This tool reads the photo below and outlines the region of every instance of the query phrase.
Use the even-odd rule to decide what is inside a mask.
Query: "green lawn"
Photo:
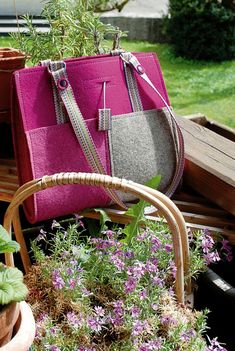
[[[165,80],[172,106],[178,114],[186,115],[200,112],[204,114],[210,119],[216,120],[235,129],[235,60],[220,63],[204,62],[199,62],[187,60],[174,56],[169,45],[165,44],[153,44],[146,42],[123,42],[123,48],[130,51],[149,51],[157,53],[161,64]],[[8,37],[0,38],[0,46],[8,46],[12,41]]]

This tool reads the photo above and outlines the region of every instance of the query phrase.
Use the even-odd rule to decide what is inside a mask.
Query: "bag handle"
[[[83,151],[89,165],[94,173],[107,174],[99,155],[89,130],[87,126],[80,110],[76,102],[72,87],[70,85],[66,69],[66,63],[62,61],[60,62],[53,62],[51,61],[48,66],[48,70],[52,77],[60,97],[66,109],[73,129],[79,143]],[[116,192],[110,189],[105,189],[111,199],[116,203],[122,208],[126,209],[125,204],[121,201]]]
[[[180,211],[175,205],[167,196],[156,190],[134,182],[106,175],[90,173],[61,173],[47,176],[26,183],[17,190],[5,214],[3,225],[11,237],[12,221],[19,206],[26,198],[39,191],[59,185],[77,184],[94,186],[99,187],[104,187],[108,189],[114,189],[129,193],[149,203],[161,211],[169,226],[172,236],[174,254],[174,258],[177,269],[175,286],[175,290],[177,298],[180,303],[184,303],[184,277],[188,277],[189,267],[189,253],[187,232],[184,219]],[[12,254],[5,254],[6,264],[13,266],[14,263]],[[187,292],[189,291],[190,285],[187,281]]]
[[[138,74],[155,92],[163,102],[168,112],[172,122],[173,128],[172,127],[173,139],[174,139],[177,152],[177,164],[174,176],[172,181],[165,194],[170,197],[175,191],[183,174],[184,166],[184,145],[183,136],[172,110],[165,99],[154,85],[146,73],[144,68],[138,60],[132,53],[128,52],[121,52],[120,56],[123,61],[127,84],[129,92],[133,110],[137,111],[141,110],[141,100],[138,91],[138,87],[133,72],[130,72],[130,67],[135,70]]]

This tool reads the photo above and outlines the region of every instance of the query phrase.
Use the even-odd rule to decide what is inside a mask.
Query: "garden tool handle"
[[[105,175],[93,173],[79,173],[71,172],[69,173],[60,173],[49,176],[45,176],[41,178],[31,181],[21,186],[16,192],[4,216],[4,226],[11,237],[11,233],[12,221],[19,206],[26,198],[39,191],[52,187],[60,185],[75,184],[87,185],[107,188],[127,192],[147,202],[157,208],[165,218],[169,226],[172,236],[174,255],[174,259],[177,269],[175,286],[175,290],[177,298],[180,303],[184,303],[184,276],[188,277],[189,263],[189,254],[187,234],[184,218],[181,213],[172,201],[164,194],[156,190],[134,182]],[[13,258],[12,254],[6,254],[5,256],[7,265],[13,265]],[[187,286],[187,294],[189,291],[189,283]]]

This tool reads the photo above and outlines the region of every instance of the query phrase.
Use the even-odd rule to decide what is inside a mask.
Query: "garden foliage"
[[[105,37],[108,35],[116,36],[115,35],[121,36],[126,34],[108,24],[103,24],[100,19],[99,15],[94,13],[94,6],[98,6],[98,1],[70,0],[47,0],[42,11],[41,16],[49,25],[49,31],[44,33],[39,32],[33,23],[33,19],[28,15],[22,16],[26,23],[25,28],[25,32],[21,33],[16,33],[12,35],[15,41],[17,47],[18,47],[27,54],[33,64],[37,64],[39,61],[48,59],[59,60],[68,57],[76,57],[93,55],[105,52]],[[103,6],[107,5],[107,1],[103,1],[99,3]]]
[[[169,0],[169,16],[167,22],[167,30],[172,44],[173,44],[176,54],[186,58],[195,59],[212,60],[219,61],[235,58],[235,4],[234,0]]]

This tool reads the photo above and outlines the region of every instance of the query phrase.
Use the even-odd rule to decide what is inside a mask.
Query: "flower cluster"
[[[57,225],[58,232],[50,239],[50,256],[43,255],[39,246],[40,240],[33,248],[36,257],[40,257],[40,262],[33,267],[28,284],[35,290],[35,283],[38,279],[32,278],[35,273],[40,278],[36,289],[43,289],[43,293],[34,305],[34,309],[37,316],[37,333],[36,340],[33,346],[33,351],[45,350],[64,351],[150,351],[154,350],[167,351],[173,350],[205,351],[207,346],[202,334],[205,328],[205,314],[201,312],[195,312],[184,306],[177,304],[172,287],[174,286],[177,269],[174,263],[174,258],[171,237],[167,227],[162,224],[149,224],[127,245],[123,237],[121,228],[103,231],[99,237],[89,239],[84,236],[84,227],[80,222],[80,226],[72,225],[66,230]],[[199,266],[199,241],[201,244],[201,256],[200,267],[207,262],[216,261],[218,256],[213,250],[214,243],[208,233],[200,233],[197,237],[197,243],[194,247],[197,259],[196,270]],[[217,340],[212,340],[207,350],[226,350],[217,346]],[[40,313],[45,309],[45,315]]]

